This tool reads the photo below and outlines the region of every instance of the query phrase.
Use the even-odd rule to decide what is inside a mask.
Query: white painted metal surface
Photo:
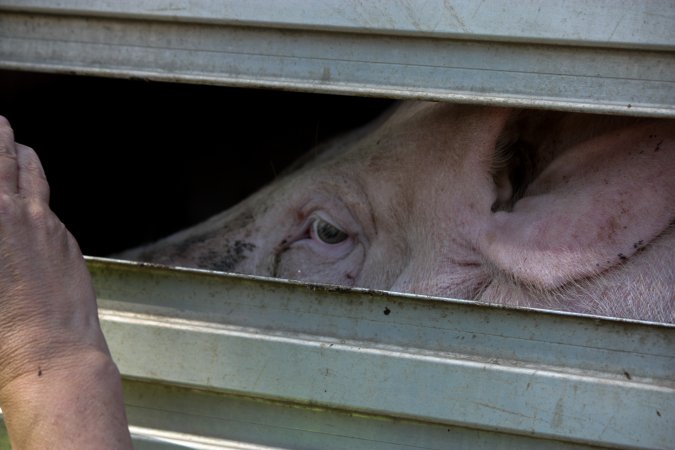
[[[675,116],[675,2],[663,0],[643,1],[526,1],[522,2],[424,1],[276,1],[142,0],[138,1],[32,0],[0,0],[0,68],[104,75],[239,86],[269,87],[318,92],[443,100],[654,116]]]
[[[99,302],[100,315],[106,338],[124,377],[127,412],[137,449],[388,449],[394,448],[447,449],[541,448],[545,449],[633,448],[672,449],[675,408],[675,327],[547,312],[493,307],[469,302],[330,287],[89,258]],[[0,449],[9,444],[0,426]]]
[[[89,258],[99,302],[100,315],[106,338],[124,377],[126,406],[136,449],[364,449],[566,449],[619,448],[672,449],[675,408],[675,327],[547,312],[513,309],[424,297],[330,287]],[[0,448],[8,448],[8,438],[0,426]]]
[[[305,285],[298,283],[89,260],[99,298],[104,331],[125,379],[130,420],[135,427],[199,439],[286,448],[452,448],[507,448],[497,443],[506,442],[514,448],[584,448],[589,445],[623,448],[669,448],[673,441],[672,419],[675,415],[675,327],[492,307],[465,302]]]
[[[550,0],[528,0],[516,2],[506,2],[502,0],[423,0],[326,0],[318,1],[296,0],[249,0],[243,1],[183,0],[1,0],[0,4],[9,10],[42,12],[88,16],[122,16],[131,18],[210,23],[273,28],[326,29],[349,32],[446,37],[469,40],[546,42],[564,44],[675,50],[673,37],[675,22],[673,1],[668,0],[653,0],[646,2],[639,0],[569,0],[565,2]]]

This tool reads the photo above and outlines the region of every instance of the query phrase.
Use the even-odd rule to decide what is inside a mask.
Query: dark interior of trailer
[[[12,122],[17,141],[34,148],[42,160],[51,188],[51,207],[77,238],[85,255],[103,256],[156,239],[200,221],[238,202],[278,175],[286,166],[317,143],[341,132],[368,122],[391,104],[390,100],[342,96],[158,82],[138,79],[120,79],[0,70],[0,113]]]

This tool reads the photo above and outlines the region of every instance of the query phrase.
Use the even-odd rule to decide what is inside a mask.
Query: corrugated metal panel
[[[199,449],[386,449],[395,448],[448,449],[536,448],[541,449],[630,448],[668,449],[674,441],[675,393],[675,326],[669,326],[491,306],[433,298],[303,284],[296,282],[88,259],[97,292],[103,330],[124,378],[126,407],[137,449]],[[0,429],[0,449],[9,443]]]
[[[116,263],[93,259],[90,264],[99,298],[104,331],[125,378],[130,420],[148,444],[159,435],[216,445],[261,445],[276,448],[368,449],[389,448],[486,448],[584,448],[589,445],[623,448],[670,448],[674,440],[672,420],[675,415],[675,327],[488,306],[423,297],[305,285],[299,283]]]
[[[248,0],[244,1],[174,0],[2,0],[0,4],[8,9],[88,16],[122,16],[133,18],[209,23],[274,28],[324,29],[349,32],[444,37],[472,40],[545,42],[563,44],[592,45],[602,47],[640,47],[652,49],[675,49],[673,34],[675,23],[673,2],[668,0],[652,0],[648,2],[637,0],[570,0],[563,2],[541,0],[513,2],[498,0],[484,0],[477,2],[470,0],[371,0],[366,2],[359,0]]]
[[[0,0],[0,67],[17,69],[94,74],[240,86],[271,87],[307,91],[431,99],[641,115],[675,117],[675,3],[671,1],[533,1],[519,2],[427,1],[415,0],[359,2],[354,0],[315,2],[285,1],[170,1]]]

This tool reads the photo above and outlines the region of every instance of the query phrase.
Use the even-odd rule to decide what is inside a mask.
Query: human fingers
[[[18,166],[18,187],[19,193],[26,197],[43,201],[47,205],[49,202],[49,196],[50,192],[48,183],[41,163],[38,156],[32,148],[20,144],[16,144],[16,151]]]
[[[13,194],[17,192],[17,163],[16,150],[13,131],[8,121],[5,117],[0,116],[0,193],[4,193]]]

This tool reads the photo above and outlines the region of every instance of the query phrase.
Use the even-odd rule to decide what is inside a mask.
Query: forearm
[[[131,444],[124,410],[122,389],[119,372],[109,355],[99,352],[91,352],[87,355],[81,355],[71,364],[62,362],[57,366],[48,364],[10,382],[0,390],[0,400],[13,449],[18,450],[53,448],[56,442],[59,448],[97,449],[131,449]]]

